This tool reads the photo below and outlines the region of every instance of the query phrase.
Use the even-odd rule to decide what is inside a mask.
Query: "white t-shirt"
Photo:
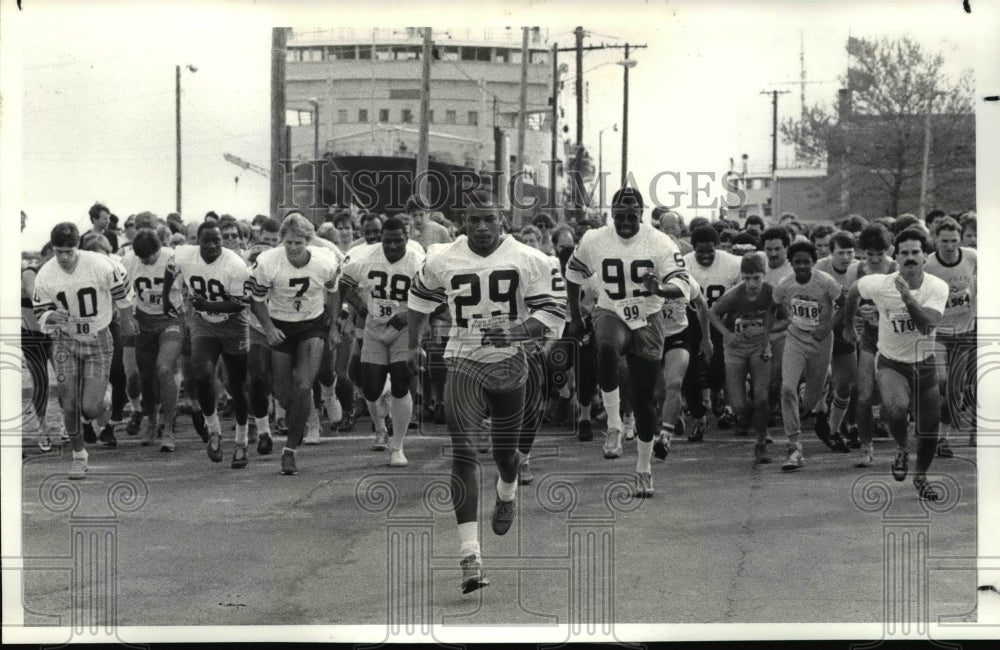
[[[688,272],[700,285],[707,302],[709,309],[728,290],[741,281],[741,258],[721,249],[716,249],[714,262],[709,266],[703,266],[697,262],[694,251],[683,256],[684,261]]]
[[[914,326],[907,309],[894,284],[899,275],[898,271],[890,274],[865,276],[859,279],[857,285],[861,298],[872,300],[879,313],[877,349],[879,353],[889,359],[906,363],[916,363],[922,361],[933,352],[934,332],[924,335]],[[946,281],[924,272],[921,288],[915,290],[911,289],[911,293],[918,304],[943,314],[948,300],[949,290]]]

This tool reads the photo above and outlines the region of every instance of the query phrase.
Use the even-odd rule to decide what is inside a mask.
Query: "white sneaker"
[[[785,471],[794,471],[799,469],[804,466],[804,457],[801,450],[801,444],[796,443],[796,445],[789,448],[789,452],[785,462],[782,464],[781,469]]]
[[[388,447],[388,436],[387,431],[376,431],[374,443],[372,449],[375,451],[385,451]]]
[[[635,422],[634,417],[623,418],[623,434],[624,440],[629,441],[633,440],[636,436],[635,429]]]
[[[37,437],[37,445],[40,451],[45,452],[51,451],[52,447],[52,442],[50,434],[47,430],[39,430]]]
[[[328,419],[331,425],[339,424],[343,417],[343,410],[339,401],[334,394],[324,401]]]
[[[393,449],[390,454],[389,466],[394,467],[404,467],[408,465],[408,461],[402,449]]]
[[[306,433],[303,439],[303,444],[314,445],[320,444],[320,430],[319,415],[316,409],[312,407],[306,425]]]
[[[622,430],[618,429],[609,428],[606,434],[606,439],[603,447],[604,457],[608,459],[618,458],[622,452],[622,438],[623,434]]]
[[[76,457],[76,453],[74,451],[71,468],[68,474],[68,478],[71,480],[77,480],[84,479],[85,475],[88,470],[88,456],[85,454],[82,458]]]
[[[853,467],[860,468],[869,468],[873,466],[873,445],[870,444],[862,446],[859,450]]]

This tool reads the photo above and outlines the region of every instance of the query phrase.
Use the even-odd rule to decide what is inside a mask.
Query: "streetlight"
[[[311,98],[307,100],[309,104],[311,104],[313,108],[312,115],[312,119],[314,127],[314,154],[313,159],[314,161],[319,160],[319,101],[315,98]]]
[[[624,186],[627,178],[628,168],[628,112],[629,90],[629,70],[637,65],[637,61],[628,58],[629,50],[629,44],[625,44],[625,58],[616,64],[622,65],[624,70],[623,89],[622,147],[621,185]]]
[[[603,207],[604,190],[603,167],[603,134],[606,130],[611,129],[615,132],[619,131],[617,123],[616,123],[610,126],[605,127],[599,131],[599,160],[598,179],[599,187],[601,188],[600,201],[601,206]]]
[[[182,166],[181,143],[181,114],[180,110],[181,82],[181,65],[175,65],[175,102],[176,140],[176,213],[183,214],[181,207],[182,197]],[[190,63],[185,66],[191,73],[196,73],[198,68]]]

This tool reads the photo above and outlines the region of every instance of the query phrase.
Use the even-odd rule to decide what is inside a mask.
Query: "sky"
[[[370,3],[383,11],[350,9],[322,10],[304,3],[279,2],[235,3],[44,3],[27,2],[22,13],[6,11],[19,30],[6,67],[19,55],[21,80],[20,204],[29,216],[23,247],[37,250],[55,221],[72,220],[87,227],[86,209],[95,201],[105,202],[120,217],[147,209],[163,216],[175,208],[174,66],[182,65],[183,215],[200,216],[210,209],[245,218],[267,211],[269,181],[223,160],[226,152],[266,168],[269,163],[269,51],[272,26],[399,26],[542,25],[562,48],[573,45],[572,29],[579,24],[588,31],[587,45],[633,43],[647,46],[629,55],[639,62],[630,72],[629,167],[641,186],[666,169],[682,174],[682,184],[663,176],[657,187],[662,202],[674,191],[684,191],[682,210],[691,205],[690,171],[722,173],[745,152],[755,166],[770,162],[771,101],[759,92],[773,88],[792,91],[779,99],[780,116],[799,113],[800,44],[804,44],[807,102],[831,105],[847,62],[845,38],[908,34],[945,55],[951,73],[975,67],[975,40],[968,37],[972,22],[960,10],[942,11],[940,2],[909,3],[904,12],[887,3],[838,2],[833,5],[803,2],[734,3],[572,3],[530,3],[489,3],[472,17],[451,5],[448,12],[415,13],[408,4]],[[586,53],[585,142],[596,159],[599,130],[622,122],[622,54],[619,49]],[[604,131],[604,168],[619,178],[622,133]],[[572,135],[575,131],[575,106],[570,83],[561,97]],[[559,60],[569,65],[568,81],[576,74],[573,53],[562,53]],[[793,150],[781,144],[779,161],[790,159]]]

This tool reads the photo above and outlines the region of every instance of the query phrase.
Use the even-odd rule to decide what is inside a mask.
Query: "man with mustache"
[[[882,398],[882,413],[887,420],[890,433],[898,445],[898,454],[892,466],[892,474],[896,481],[905,480],[908,470],[909,451],[908,438],[908,416],[912,404],[915,412],[917,443],[916,469],[913,483],[921,499],[935,502],[942,498],[941,492],[925,478],[937,448],[937,431],[940,419],[940,394],[933,350],[934,330],[942,318],[949,296],[948,283],[923,271],[929,244],[927,236],[917,228],[909,228],[896,235],[894,243],[899,271],[884,275],[872,275],[861,278],[849,292],[845,309],[845,322],[852,322],[861,298],[872,300],[879,313],[876,370],[876,379]],[[851,327],[844,330],[845,339],[852,342],[857,336]]]

